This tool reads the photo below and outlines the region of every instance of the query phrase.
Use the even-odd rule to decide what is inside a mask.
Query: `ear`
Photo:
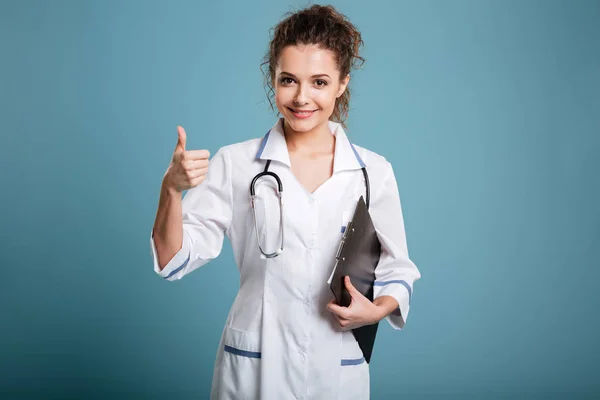
[[[350,74],[348,74],[340,83],[340,85],[336,98],[338,98],[343,94],[347,87],[349,83],[350,79]]]

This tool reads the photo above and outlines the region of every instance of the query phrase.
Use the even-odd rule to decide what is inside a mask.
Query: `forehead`
[[[280,54],[276,70],[276,74],[284,71],[299,76],[310,76],[320,74],[327,74],[331,76],[338,72],[337,67],[335,53],[330,50],[321,48],[316,45],[291,45],[285,47]]]

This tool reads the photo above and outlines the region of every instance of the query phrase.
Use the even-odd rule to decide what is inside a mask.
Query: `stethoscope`
[[[252,180],[250,186],[251,203],[252,205],[257,242],[261,253],[261,258],[275,258],[283,252],[284,244],[284,234],[283,211],[283,185],[281,180],[275,172],[268,171],[271,161],[272,160],[267,160],[267,161],[264,171],[257,174]],[[271,253],[267,253],[261,245],[257,223],[255,204],[255,185],[258,179],[264,176],[271,176],[276,180],[278,188],[277,195],[279,200],[280,216],[280,228],[281,232],[280,239],[280,245],[278,249]],[[366,197],[365,202],[368,210],[370,202],[370,187],[368,175],[365,167],[361,167],[364,176],[366,188]]]

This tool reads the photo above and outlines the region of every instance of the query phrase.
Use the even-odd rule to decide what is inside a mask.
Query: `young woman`
[[[395,328],[401,330],[407,318],[413,284],[421,275],[408,255],[400,201],[392,165],[380,155],[350,143],[343,129],[348,108],[350,71],[361,58],[358,52],[362,42],[360,32],[334,8],[315,5],[290,15],[276,26],[265,62],[268,86],[281,116],[264,137],[222,147],[209,162],[207,150],[186,150],[186,132],[178,126],[179,139],[170,165],[163,179],[158,210],[151,237],[155,272],[167,280],[180,279],[218,256],[225,236],[230,239],[240,274],[240,287],[224,328],[215,363],[211,397],[222,399],[369,399],[369,367],[350,329],[386,320]],[[349,308],[336,305],[327,281],[333,269],[337,247],[359,197],[365,194],[364,166],[370,179],[370,214],[382,246],[372,302],[357,291],[348,279],[345,284],[352,298]],[[265,170],[270,173],[254,179]],[[189,190],[183,201],[183,190]]]

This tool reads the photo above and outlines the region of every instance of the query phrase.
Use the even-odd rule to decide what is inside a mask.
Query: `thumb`
[[[178,140],[177,145],[175,150],[178,151],[185,151],[186,143],[186,133],[183,127],[179,126],[177,126],[178,134]]]
[[[345,276],[345,284],[346,288],[351,296],[351,297],[355,297],[355,295],[359,293],[357,289],[352,284],[349,276]]]

